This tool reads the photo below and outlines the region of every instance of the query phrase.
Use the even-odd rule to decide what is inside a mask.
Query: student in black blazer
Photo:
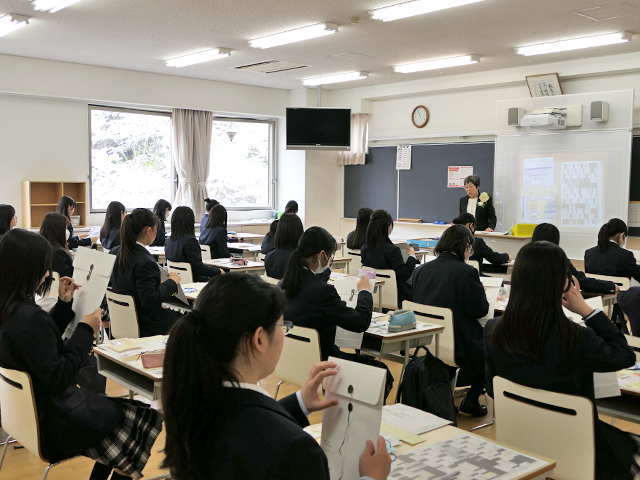
[[[171,272],[168,280],[161,284],[161,277],[160,268],[146,246],[151,244],[156,237],[157,229],[157,220],[154,214],[147,209],[137,208],[125,217],[122,223],[122,244],[109,252],[117,256],[116,264],[113,271],[111,279],[112,288],[115,293],[133,296],[135,302],[138,318],[141,336],[165,335],[180,315],[176,312],[162,308],[162,303],[170,299],[177,291],[177,285],[180,281],[180,277],[177,273]]]
[[[164,246],[166,241],[166,228],[165,224],[167,215],[172,210],[172,206],[167,200],[161,199],[156,202],[154,209],[154,213],[158,219],[158,229],[156,238],[150,246]]]
[[[635,361],[635,355],[622,334],[602,311],[590,308],[580,294],[580,286],[575,277],[571,277],[571,266],[564,252],[559,246],[544,241],[525,245],[518,254],[513,273],[510,299],[503,316],[489,321],[485,330],[487,390],[493,397],[493,378],[497,375],[524,386],[586,397],[593,403],[595,426],[596,479],[632,479],[631,471],[639,472],[637,463],[639,439],[600,420],[594,396],[593,372],[614,372],[633,365]],[[562,311],[563,306],[584,318],[587,327],[582,327],[568,319]]]
[[[204,265],[202,258],[202,253],[200,245],[195,236],[195,218],[193,210],[188,207],[177,207],[171,218],[171,236],[166,240],[165,251],[165,256],[168,261],[189,263],[191,265],[193,277],[195,282],[206,282],[212,277],[221,274],[221,269],[212,266]]]
[[[480,176],[472,175],[465,178],[464,183],[467,196],[461,198],[459,206],[459,214],[465,213],[469,213],[475,217],[477,230],[492,232],[496,226],[497,220],[492,198],[487,192],[480,193],[479,189],[480,185]]]
[[[277,228],[279,221],[275,219],[270,225],[270,229],[263,239],[261,245],[261,253],[266,255],[275,249],[275,236]]]
[[[210,246],[212,259],[223,258],[230,258],[231,254],[227,246],[228,239],[227,236],[227,212],[225,207],[221,205],[215,205],[211,211],[205,229],[201,231],[199,240],[200,244]]]
[[[455,225],[465,225],[474,235],[474,239],[473,252],[469,259],[478,262],[480,267],[480,272],[486,271],[506,273],[506,267],[501,267],[501,265],[512,261],[513,257],[507,253],[497,253],[490,248],[483,239],[475,235],[476,227],[476,221],[472,214],[466,213],[462,213],[451,222]],[[485,266],[483,260],[485,259],[493,265],[491,266]]]
[[[17,217],[15,213],[15,209],[11,205],[5,204],[0,204],[0,238],[9,231],[17,225]]]
[[[73,270],[74,272],[72,253],[69,249],[67,243],[67,226],[69,221],[64,215],[57,213],[49,213],[44,216],[39,233],[49,242],[52,247],[52,271],[57,272],[60,277],[73,277]]]
[[[290,213],[284,213],[281,217],[278,223],[274,241],[275,249],[267,255],[264,262],[265,266],[266,275],[272,278],[281,279],[284,277],[285,271],[291,255],[298,245],[300,239],[303,234],[304,230],[301,220],[296,214]]]
[[[205,201],[205,208],[206,212],[203,216],[200,223],[200,231],[202,232],[206,227],[207,221],[208,223],[209,214],[213,208],[215,206],[220,204],[217,200],[213,199],[206,198],[204,201]]]
[[[287,300],[285,311],[285,318],[292,321],[295,325],[314,329],[318,331],[320,338],[322,359],[326,359],[330,355],[349,359],[335,344],[336,326],[352,332],[365,332],[370,325],[373,308],[373,298],[368,280],[365,276],[358,282],[358,296],[356,308],[349,308],[341,298],[334,286],[327,283],[330,264],[337,247],[334,237],[322,227],[310,227],[301,237],[298,246],[291,255],[284,277],[279,284],[284,289]]]
[[[399,248],[390,241],[389,236],[393,228],[393,220],[390,214],[383,210],[378,210],[372,213],[367,230],[366,241],[361,250],[361,260],[363,266],[378,269],[392,269],[396,274],[398,297],[398,307],[401,308],[404,301],[413,299],[410,282],[418,261],[415,255],[415,250],[411,247],[407,248],[408,257],[405,263],[402,253]]]
[[[24,230],[15,230],[7,234],[0,245],[0,262],[4,267],[0,271],[0,367],[26,372],[31,378],[34,392],[44,458],[53,463],[79,455],[87,456],[97,461],[91,476],[91,480],[106,480],[112,469],[117,469],[111,479],[140,478],[153,444],[162,427],[162,420],[158,412],[144,404],[126,399],[114,399],[76,386],[76,376],[80,370],[87,366],[95,335],[100,326],[101,313],[99,309],[83,318],[69,339],[64,343],[61,334],[75,315],[72,306],[74,291],[78,288],[69,277],[60,278],[57,303],[49,314],[33,302],[35,294],[46,295],[51,284],[49,273],[52,251],[48,242],[40,235]],[[130,433],[133,428],[138,433],[134,437]]]
[[[85,246],[89,247],[98,240],[98,237],[90,237],[86,234],[79,237],[74,235],[73,226],[70,217],[74,214],[77,204],[75,200],[68,196],[61,197],[57,206],[56,212],[65,216],[69,221],[67,228],[69,232],[68,245],[70,249],[74,249],[80,246]]]
[[[214,278],[201,292],[196,303],[196,309],[178,321],[169,337],[164,364],[163,407],[167,432],[163,468],[169,468],[177,479],[202,480],[216,478],[228,480],[278,480],[285,479],[330,480],[326,456],[317,442],[301,428],[309,424],[306,416],[311,412],[333,407],[336,401],[319,399],[317,391],[323,379],[335,374],[335,363],[322,362],[314,366],[301,391],[275,402],[258,383],[273,372],[280,356],[285,336],[291,327],[291,323],[283,320],[284,296],[280,290],[254,276],[243,274],[233,274]],[[373,453],[373,444],[368,442],[360,459],[360,474],[375,480],[385,480],[389,474],[391,462],[383,439],[379,438],[377,453]]]
[[[373,210],[369,208],[361,208],[358,212],[356,222],[356,229],[348,234],[346,243],[348,250],[361,250],[362,246],[366,243],[366,235],[368,227]]]
[[[585,270],[587,273],[632,278],[640,282],[640,268],[632,252],[624,248],[628,232],[625,222],[619,219],[615,218],[602,226],[598,235],[598,245],[586,251],[584,256]]]
[[[467,395],[460,405],[460,411],[477,417],[487,415],[487,407],[479,404],[479,397],[485,387],[484,366],[483,329],[478,320],[488,314],[489,307],[484,288],[480,281],[478,271],[473,267],[465,263],[472,251],[474,238],[470,230],[462,225],[453,225],[445,231],[435,248],[436,259],[421,266],[416,270],[413,280],[413,291],[414,301],[421,304],[451,309],[453,314],[455,346],[455,360],[461,369],[459,378],[470,380],[471,385]]]
[[[100,231],[100,240],[103,247],[108,250],[120,245],[120,229],[122,221],[126,213],[126,207],[120,202],[114,201],[109,204],[106,212],[104,224]]]

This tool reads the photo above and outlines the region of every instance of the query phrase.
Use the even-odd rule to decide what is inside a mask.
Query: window
[[[271,209],[273,204],[272,163],[272,151],[274,122],[214,119],[212,134],[210,168],[207,190],[209,197],[217,200],[227,208],[247,209],[260,208]]]
[[[91,211],[104,211],[110,202],[116,200],[121,202],[129,209],[140,207],[152,208],[158,199],[163,198],[171,201],[173,196],[173,172],[170,141],[171,129],[171,114],[120,109],[112,108],[90,107],[91,160]]]

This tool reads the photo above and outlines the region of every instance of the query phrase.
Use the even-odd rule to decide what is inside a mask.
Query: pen
[[[450,480],[457,476],[460,472],[459,470],[455,470],[441,477],[440,480]]]

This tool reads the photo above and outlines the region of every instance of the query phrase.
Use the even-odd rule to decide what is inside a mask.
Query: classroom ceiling
[[[398,82],[402,81],[617,54],[640,50],[640,0],[621,2],[614,0],[492,0],[386,23],[370,20],[367,11],[401,2],[393,0],[83,0],[54,14],[35,11],[28,0],[0,0],[0,15],[8,13],[29,15],[33,18],[29,26],[0,38],[0,54],[13,55],[285,89],[302,88],[302,79],[357,70],[372,72],[368,79],[325,86],[334,89]],[[634,40],[625,44],[531,57],[516,55],[514,47],[625,30],[635,35]],[[333,35],[263,50],[250,48],[247,40],[321,22],[340,24],[340,31]],[[480,64],[434,71],[405,74],[393,74],[391,66],[468,54],[482,55]],[[165,66],[165,60],[214,47],[231,48],[231,57],[177,69]],[[234,67],[273,59],[311,65],[307,68],[270,74],[235,70]]]

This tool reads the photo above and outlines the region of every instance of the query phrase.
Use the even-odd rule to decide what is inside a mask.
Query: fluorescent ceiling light
[[[55,13],[63,9],[80,1],[81,0],[34,0],[33,5],[35,9],[41,11],[45,11],[49,10],[51,13]]]
[[[195,64],[202,63],[221,58],[228,57],[231,51],[232,50],[219,48],[212,49],[171,59],[166,61],[167,66],[177,67],[177,68]]]
[[[453,67],[473,64],[478,63],[481,57],[474,55],[467,55],[465,56],[455,57],[429,61],[409,64],[393,67],[394,72],[401,73],[408,73]]]
[[[380,20],[385,22],[433,12],[479,2],[485,0],[415,0],[386,7],[370,11],[371,18],[375,20]]]
[[[306,86],[316,86],[349,81],[367,78],[369,74],[368,72],[363,72],[357,71],[355,72],[350,72],[341,74],[319,77],[303,80],[303,84]]]
[[[619,33],[608,34],[548,43],[524,47],[516,48],[517,53],[525,56],[529,56],[588,48],[623,43],[627,42],[631,39],[631,35],[626,32],[617,32]]]
[[[249,41],[250,47],[264,49],[305,40],[325,36],[338,32],[338,25],[323,23],[292,30],[255,39]]]
[[[29,22],[29,17],[21,15],[12,14],[8,14],[0,17],[0,37],[10,33],[26,26]]]

